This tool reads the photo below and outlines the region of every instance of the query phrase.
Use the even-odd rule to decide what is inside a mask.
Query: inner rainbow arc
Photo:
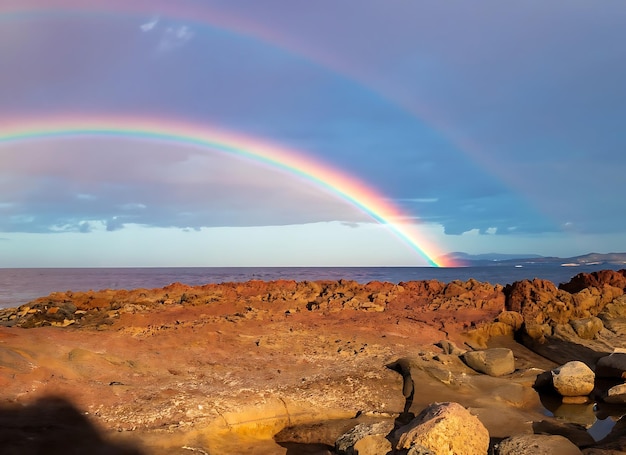
[[[230,132],[187,122],[183,123],[169,120],[125,118],[116,117],[92,119],[50,119],[0,122],[0,145],[18,142],[74,137],[106,137],[145,140],[191,146],[245,158],[302,178],[333,194],[352,205],[377,222],[387,227],[390,231],[421,256],[431,267],[454,266],[452,262],[443,259],[437,247],[422,239],[418,230],[410,224],[400,221],[411,217],[401,208],[370,186],[347,174],[302,152]]]

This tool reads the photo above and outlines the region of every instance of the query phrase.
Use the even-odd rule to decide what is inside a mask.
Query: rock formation
[[[596,443],[585,430],[600,418],[622,415],[616,405],[624,403],[626,330],[626,273],[608,271],[578,276],[558,287],[546,280],[526,280],[503,287],[475,281],[443,283],[436,280],[394,283],[339,281],[299,282],[290,281],[227,283],[192,287],[176,283],[161,289],[112,290],[54,293],[16,308],[0,310],[0,418],[14,423],[10,432],[25,436],[19,440],[6,437],[0,441],[8,453],[35,453],[55,435],[44,431],[62,403],[83,417],[77,440],[93,439],[112,453],[247,453],[259,455],[309,452],[318,448],[320,453],[438,453],[434,441],[444,440],[456,447],[470,427],[481,442],[475,453],[498,450],[520,450],[524,447],[572,447],[587,454],[626,449],[626,425],[620,419],[607,437]],[[533,386],[548,377],[549,393],[539,396]],[[429,419],[449,412],[444,430]],[[545,400],[555,400],[554,417],[545,416]],[[27,421],[13,418],[25,409],[33,409]],[[585,404],[567,404],[570,396],[585,398]],[[68,413],[59,411],[60,424]],[[433,403],[456,403],[437,407]]]

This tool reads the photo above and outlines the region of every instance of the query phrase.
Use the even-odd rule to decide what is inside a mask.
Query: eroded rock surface
[[[578,277],[574,286],[558,288],[542,279],[504,287],[475,281],[443,283],[436,281],[360,284],[350,281],[295,282],[291,281],[230,283],[192,287],[176,283],[161,289],[113,290],[55,293],[13,309],[0,310],[0,410],[10,422],[16,410],[33,408],[28,425],[17,418],[11,432],[26,432],[42,427],[61,406],[43,406],[53,397],[82,416],[84,425],[79,428],[113,453],[169,454],[174,453],[245,453],[256,455],[303,453],[315,446],[332,454],[336,439],[357,425],[386,421],[402,427],[434,402],[457,402],[472,413],[495,440],[533,432],[533,423],[547,418],[533,386],[538,374],[564,364],[558,359],[581,360],[594,369],[596,360],[625,347],[626,299],[621,272]],[[470,352],[493,348],[511,349],[516,370],[502,377],[485,375],[468,367],[459,357]],[[37,433],[19,440],[3,439],[3,449],[35,454],[49,435]],[[379,433],[362,438],[362,450],[379,450],[390,440]],[[586,451],[596,448],[626,447],[617,429],[610,440],[584,447]],[[410,450],[431,450],[416,442]],[[522,338],[529,349],[514,340]]]

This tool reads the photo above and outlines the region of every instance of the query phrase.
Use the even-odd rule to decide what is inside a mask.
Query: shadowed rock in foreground
[[[504,287],[475,281],[443,283],[434,280],[394,284],[374,282],[364,285],[350,281],[296,282],[292,281],[229,283],[191,287],[176,283],[161,289],[113,290],[55,293],[16,308],[0,311],[0,396],[8,417],[15,410],[36,409],[46,403],[62,403],[76,413],[61,412],[55,421],[14,419],[13,431],[52,443],[64,433],[64,422],[78,422],[73,441],[96,441],[110,453],[170,454],[175,453],[247,453],[251,454],[334,453],[337,440],[359,425],[379,428],[360,444],[368,450],[418,451],[398,444],[402,436],[400,431],[434,402],[456,402],[482,423],[492,447],[517,447],[529,438],[500,444],[510,437],[545,432],[562,436],[585,454],[626,447],[620,420],[605,441],[591,441],[584,427],[547,415],[535,387],[539,373],[552,371],[572,360],[584,362],[594,373],[599,360],[616,351],[612,360],[599,362],[614,377],[598,378],[580,406],[619,400],[623,378],[618,355],[626,340],[626,271],[580,275],[560,287],[543,280],[521,281]],[[553,385],[544,389],[558,401],[562,399]],[[425,451],[430,439],[414,436]],[[619,417],[619,406],[608,413]]]

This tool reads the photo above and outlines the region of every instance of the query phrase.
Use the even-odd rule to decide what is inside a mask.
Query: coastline
[[[193,287],[176,283],[160,289],[117,290],[55,293],[14,309],[0,310],[2,416],[14,418],[27,410],[72,410],[82,416],[84,426],[120,453],[240,453],[271,454],[331,450],[335,438],[358,423],[397,421],[402,415],[416,415],[432,401],[455,401],[474,412],[489,432],[492,446],[506,437],[534,432],[532,422],[551,421],[533,385],[539,373],[555,368],[567,359],[548,355],[549,347],[560,341],[559,355],[584,357],[588,350],[604,355],[608,345],[623,349],[620,313],[626,281],[625,272],[606,271],[570,281],[566,291],[545,280],[523,281],[506,287],[472,280],[446,283],[437,280],[363,284],[353,281],[254,281]],[[489,348],[511,349],[515,357],[515,371],[499,378],[473,371],[444,341],[465,351],[484,351]],[[563,326],[575,327],[570,322],[605,316],[603,328],[591,338],[564,339]],[[12,427],[12,431],[44,442],[50,433],[33,431],[32,427]],[[407,377],[421,387],[409,402],[405,393]],[[536,324],[543,330],[540,337],[532,338]],[[585,449],[599,443],[587,440]],[[601,350],[593,346],[601,341],[605,344]],[[56,431],[64,433],[61,421]]]
[[[81,291],[111,289],[159,288],[177,282],[192,286],[228,282],[288,280],[302,281],[333,280],[343,279],[356,281],[362,284],[372,281],[392,282],[429,280],[435,279],[446,283],[455,280],[466,281],[470,279],[496,284],[505,285],[525,279],[542,278],[558,284],[569,281],[576,273],[589,273],[605,269],[619,270],[620,264],[598,264],[563,267],[558,264],[526,264],[521,269],[512,265],[445,268],[427,267],[223,267],[182,267],[72,268],[0,268],[0,308],[19,306],[51,293],[66,290]]]

